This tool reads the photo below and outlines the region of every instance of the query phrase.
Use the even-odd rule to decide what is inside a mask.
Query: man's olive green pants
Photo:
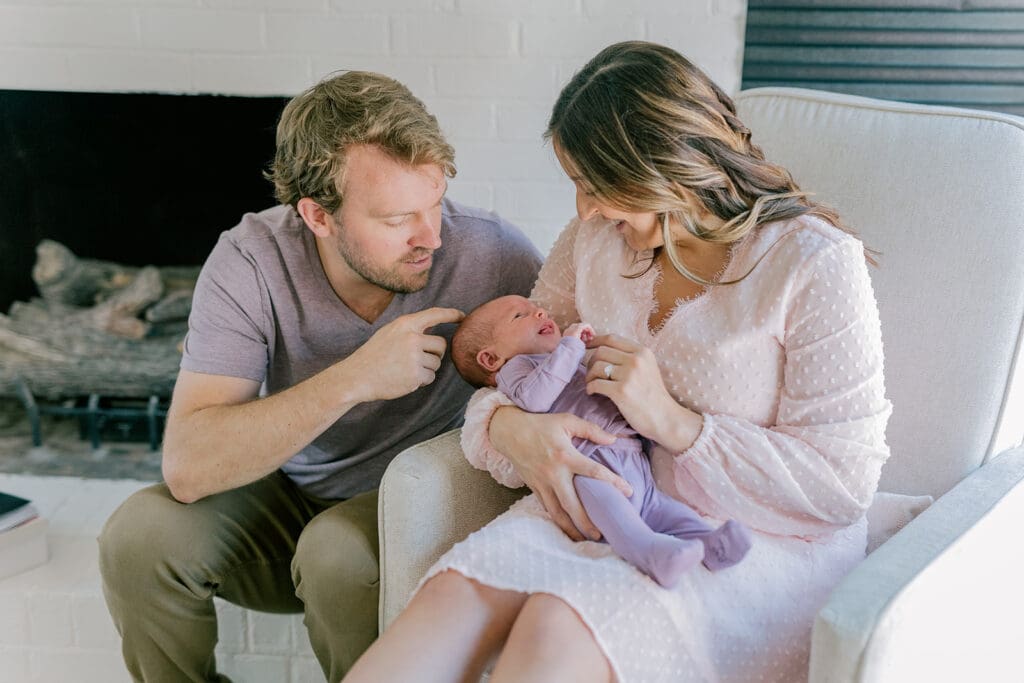
[[[137,682],[228,681],[216,671],[214,653],[218,633],[213,596],[256,610],[271,612],[303,612],[311,643],[328,681],[336,683],[377,636],[379,581],[376,490],[337,503],[303,494],[284,474],[276,473],[258,482],[186,505],[176,501],[163,483],[141,490],[129,497],[109,519],[99,539],[101,575],[107,604],[123,642],[123,653],[129,672]]]

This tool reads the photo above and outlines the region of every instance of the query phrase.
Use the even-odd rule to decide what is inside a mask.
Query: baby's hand
[[[566,328],[562,336],[567,336],[574,337],[581,340],[585,344],[592,340],[595,335],[593,328],[588,323],[575,323]]]

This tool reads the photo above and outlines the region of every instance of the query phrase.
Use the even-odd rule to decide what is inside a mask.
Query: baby
[[[614,551],[665,588],[675,586],[682,574],[701,562],[712,572],[737,564],[750,549],[750,533],[738,522],[728,521],[716,530],[705,523],[694,510],[656,488],[642,440],[606,396],[586,394],[585,344],[595,336],[591,326],[581,323],[568,326],[563,335],[545,311],[521,296],[506,296],[485,303],[469,314],[457,329],[452,342],[452,356],[459,373],[472,385],[496,387],[519,407],[530,412],[570,412],[620,436],[612,445],[600,445],[579,438],[573,441],[578,450],[624,478],[634,489],[629,499],[608,482],[576,475],[574,484],[585,510]]]

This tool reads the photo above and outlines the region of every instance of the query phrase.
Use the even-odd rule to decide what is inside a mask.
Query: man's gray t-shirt
[[[520,230],[486,211],[465,207],[446,199],[442,207],[441,247],[435,253],[429,283],[423,290],[409,294],[396,294],[384,313],[371,325],[355,314],[338,298],[324,274],[313,234],[289,205],[245,215],[238,226],[222,234],[197,280],[181,368],[192,372],[245,378],[263,383],[266,394],[277,393],[303,381],[353,353],[380,328],[400,316],[436,306],[468,311],[493,298],[508,294],[529,295],[543,259]],[[433,383],[400,398],[357,405],[281,467],[295,483],[314,496],[332,499],[348,497],[377,486],[389,461],[404,449],[459,425],[472,388],[460,378],[447,353]],[[454,324],[433,328],[450,342]]]

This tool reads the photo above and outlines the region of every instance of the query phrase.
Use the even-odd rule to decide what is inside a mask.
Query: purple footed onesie
[[[701,561],[712,572],[738,563],[750,548],[750,533],[739,523],[731,520],[716,529],[708,525],[689,507],[657,489],[642,441],[608,397],[587,394],[583,361],[586,346],[575,337],[564,337],[551,354],[524,354],[511,358],[497,374],[497,388],[522,409],[535,413],[568,412],[594,423],[620,438],[610,446],[599,445],[585,439],[574,439],[574,444],[581,453],[604,465],[630,483],[634,494],[628,499],[608,482],[576,475],[574,484],[587,513],[616,553],[663,586],[674,587],[682,574]]]

